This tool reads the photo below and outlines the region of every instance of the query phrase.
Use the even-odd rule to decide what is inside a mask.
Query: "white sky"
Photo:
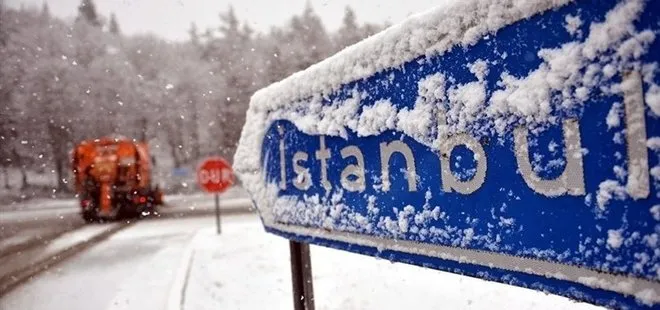
[[[232,4],[239,19],[247,22],[257,31],[266,32],[273,26],[284,25],[292,15],[302,13],[306,0],[94,0],[98,12],[107,17],[112,11],[116,14],[121,30],[127,34],[151,32],[171,40],[183,40],[187,38],[187,31],[194,20],[200,32],[209,27],[216,28],[219,24],[218,13],[227,9]],[[317,13],[322,19],[327,29],[334,30],[340,26],[345,5],[350,5],[355,11],[359,22],[371,22],[382,23],[387,21],[395,23],[409,15],[424,11],[448,0],[397,0],[393,1],[371,0],[309,0]],[[48,2],[51,12],[58,17],[71,18],[76,15],[80,0],[5,0],[6,5],[18,8],[22,2],[27,6],[41,6],[44,1]]]

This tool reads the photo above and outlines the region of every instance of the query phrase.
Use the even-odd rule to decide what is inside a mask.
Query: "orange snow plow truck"
[[[124,138],[116,138],[112,137],[99,139],[83,141],[77,145],[73,151],[72,167],[75,178],[75,186],[80,202],[82,216],[85,221],[90,222],[101,220],[112,220],[127,217],[138,217],[143,214],[154,213],[156,206],[163,204],[163,193],[152,184],[151,165],[151,160],[146,143],[138,142]]]

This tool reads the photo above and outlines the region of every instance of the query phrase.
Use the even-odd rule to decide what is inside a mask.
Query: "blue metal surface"
[[[327,175],[333,189],[327,190],[320,184],[321,164],[313,155],[320,149],[320,137],[303,133],[289,121],[282,120],[271,123],[263,142],[262,157],[268,183],[280,184],[280,141],[284,140],[286,165],[287,186],[277,194],[283,197],[296,197],[300,202],[317,194],[322,203],[347,206],[352,213],[364,216],[373,226],[345,224],[350,219],[340,217],[331,230],[394,239],[521,257],[645,280],[658,284],[660,259],[659,249],[648,241],[660,231],[660,226],[650,210],[660,203],[657,180],[650,179],[650,194],[645,199],[611,199],[604,208],[598,208],[596,196],[601,182],[617,179],[613,166],[628,167],[626,143],[614,143],[615,135],[622,131],[609,129],[605,121],[613,104],[624,100],[622,96],[594,92],[585,105],[556,115],[560,119],[578,119],[582,146],[587,151],[583,157],[585,195],[549,197],[535,192],[523,179],[516,161],[512,131],[502,139],[492,135],[476,136],[485,151],[488,168],[483,186],[471,194],[443,191],[440,158],[438,152],[397,131],[387,131],[376,136],[360,137],[349,129],[347,138],[325,136],[325,143],[332,157],[327,160]],[[382,99],[389,99],[396,108],[414,107],[419,80],[439,71],[453,78],[450,84],[455,85],[476,81],[465,65],[480,59],[490,61],[487,78],[487,97],[491,95],[502,72],[523,78],[542,63],[537,51],[546,48],[557,48],[568,42],[584,40],[571,36],[564,27],[566,14],[579,15],[585,22],[579,30],[588,34],[590,22],[603,20],[606,13],[614,7],[617,1],[582,1],[514,23],[468,48],[455,48],[441,56],[419,59],[346,85],[329,100],[344,97],[355,89],[370,94],[360,103],[367,107]],[[389,259],[547,291],[598,304],[619,307],[647,307],[631,296],[570,281],[473,264],[355,244],[340,240],[296,234],[274,227],[267,227],[268,231],[290,238]],[[561,126],[552,126],[538,134],[529,136],[537,143],[530,145],[529,152],[542,155],[540,178],[555,179],[564,170],[563,133]],[[380,142],[402,141],[413,151],[417,176],[417,191],[409,191],[405,173],[398,170],[406,166],[404,158],[397,153],[389,161],[391,189],[385,193],[380,186],[381,166]],[[408,204],[419,213],[425,204],[432,210],[437,206],[442,214],[419,226],[435,227],[446,232],[435,237],[425,237],[410,228],[396,233],[377,222],[386,217],[396,220]],[[362,193],[342,190],[340,182],[341,172],[347,165],[355,164],[354,158],[343,159],[339,154],[348,145],[357,146],[364,156],[366,188]],[[471,179],[476,162],[467,148],[458,146],[450,155],[452,172],[464,180]],[[292,183],[296,175],[291,162],[296,151],[310,155],[304,166],[309,169],[313,180],[309,189],[300,191]],[[299,227],[323,228],[327,216],[315,221],[297,214],[300,210],[276,212],[275,222]],[[644,12],[637,21],[637,29],[651,29],[658,35],[660,1],[648,1]],[[647,138],[660,136],[660,123],[647,106],[645,116]],[[655,40],[640,60],[643,64],[660,61],[660,40]],[[624,241],[620,247],[608,246],[609,231],[619,231]],[[648,149],[648,167],[660,165],[658,154]],[[379,206],[378,215],[370,215],[368,208],[370,198]],[[559,151],[549,151],[549,144],[559,143]],[[562,165],[549,165],[556,158]],[[660,77],[656,76],[653,82],[660,85]],[[331,203],[333,193],[337,198]]]
[[[182,167],[180,168],[173,168],[172,171],[172,176],[177,177],[186,177],[191,175],[191,170],[188,168]]]

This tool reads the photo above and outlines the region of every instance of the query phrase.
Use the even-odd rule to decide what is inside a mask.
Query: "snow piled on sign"
[[[620,85],[613,77],[627,68],[641,68],[646,82],[651,84],[646,94],[646,103],[655,111],[657,86],[652,82],[658,64],[642,66],[638,61],[655,39],[655,33],[650,30],[636,31],[633,23],[644,9],[644,0],[623,1],[608,13],[604,21],[591,23],[586,39],[567,43],[557,48],[542,49],[537,53],[543,62],[526,76],[519,77],[503,72],[490,96],[486,93],[484,79],[489,73],[487,61],[480,60],[467,65],[477,81],[452,86],[442,72],[435,73],[420,80],[414,108],[403,107],[398,110],[388,99],[379,100],[374,105],[361,107],[361,101],[370,94],[354,91],[347,97],[327,102],[327,98],[347,83],[402,64],[420,55],[441,55],[455,45],[468,46],[474,44],[485,35],[518,20],[560,5],[567,1],[531,1],[501,0],[488,2],[461,1],[421,14],[349,48],[326,60],[258,92],[253,96],[235,160],[234,167],[249,189],[258,191],[264,179],[261,173],[260,151],[265,131],[274,120],[290,120],[304,133],[347,137],[347,130],[352,130],[362,136],[376,135],[386,130],[400,131],[425,145],[437,149],[446,135],[468,132],[475,136],[496,134],[502,137],[521,123],[538,130],[560,122],[556,115],[563,111],[569,112],[584,104],[595,91],[619,96],[626,85]],[[626,197],[625,187],[622,195],[613,182],[604,181],[597,195],[598,206],[604,209],[611,198]],[[621,108],[615,105],[606,120],[610,128],[620,127]],[[577,17],[567,16],[568,25],[578,25]]]
[[[278,119],[290,120],[304,133],[346,137],[346,128],[363,136],[375,135],[389,129],[397,130],[430,147],[439,147],[439,138],[449,134],[468,132],[476,136],[493,134],[504,135],[520,124],[539,129],[559,123],[556,115],[563,111],[570,112],[586,102],[593,92],[602,91],[608,94],[622,94],[622,88],[613,78],[615,72],[640,65],[635,63],[655,39],[655,34],[650,30],[635,32],[633,23],[644,8],[642,0],[632,0],[624,2],[608,13],[604,22],[592,24],[585,40],[566,43],[560,47],[539,50],[538,55],[543,61],[537,68],[522,78],[503,72],[490,96],[486,92],[484,79],[488,72],[488,64],[482,60],[467,65],[477,81],[451,86],[441,71],[419,81],[418,98],[413,109],[404,107],[397,111],[387,98],[360,110],[362,99],[370,94],[355,91],[347,98],[339,98],[327,103],[327,98],[345,84],[391,67],[397,66],[419,55],[441,55],[454,44],[469,45],[476,43],[477,38],[519,19],[563,3],[552,1],[511,1],[499,0],[486,5],[477,0],[453,3],[451,8],[443,8],[423,14],[345,50],[326,60],[256,93],[251,102],[236,158],[235,168],[239,171],[257,171],[260,166],[259,150],[267,125]],[[618,109],[608,116],[608,125],[615,127],[620,124]],[[647,104],[653,105],[655,95],[653,84],[647,93]],[[416,37],[432,38],[439,37],[438,42],[429,39],[418,43]],[[470,28],[460,28],[466,23],[471,24]],[[400,42],[390,46],[384,42]],[[478,18],[484,19],[482,23],[475,23]]]
[[[565,18],[565,29],[572,35],[578,35],[581,33],[579,28],[583,23],[580,17],[580,16],[567,15]]]
[[[618,230],[608,230],[608,236],[607,243],[611,248],[616,249],[620,248],[624,240],[621,234],[622,232],[620,229]]]
[[[441,55],[456,45],[467,46],[473,45],[487,34],[492,33],[511,23],[531,16],[535,14],[569,2],[568,0],[496,0],[487,2],[476,0],[454,1],[426,12],[413,16],[405,21],[344,50],[333,56],[303,71],[297,73],[256,93],[253,99],[255,105],[263,105],[273,110],[294,102],[317,95],[326,96],[339,89],[344,84],[371,76],[373,73],[396,67],[421,55]]]
[[[602,74],[601,63],[606,63],[612,68],[626,68],[633,65],[630,61],[638,59],[655,39],[655,34],[649,30],[631,34],[630,29],[635,29],[633,23],[644,7],[642,1],[627,1],[608,13],[604,22],[592,24],[587,38],[583,43],[573,42],[567,43],[556,49],[543,49],[537,54],[543,59],[543,63],[526,77],[517,78],[505,73],[500,78],[504,88],[495,91],[491,97],[487,114],[495,120],[496,130],[501,134],[522,119],[529,124],[553,122],[553,111],[573,109],[576,105],[584,104],[596,88],[611,93],[617,93],[621,91],[612,80],[612,74]],[[613,114],[608,120],[608,125],[616,126]],[[609,83],[614,87],[610,90],[602,88]],[[615,56],[608,53],[609,49],[616,51]]]
[[[357,132],[358,136],[364,136],[377,135],[387,130],[392,130],[395,126],[397,113],[395,108],[389,100],[380,100],[371,106],[364,107],[358,121]]]
[[[412,137],[418,141],[424,141],[427,145],[433,142],[432,137],[436,131],[435,117],[445,117],[437,113],[437,106],[441,104],[445,98],[445,75],[438,73],[426,77],[418,82],[418,95],[413,109],[409,109],[405,107],[399,110],[397,117],[397,128],[407,135]]]
[[[454,2],[412,17],[407,20],[344,50],[325,60],[257,92],[252,98],[246,121],[235,157],[234,167],[246,182],[250,183],[248,179],[260,170],[259,152],[266,128],[274,119],[288,119],[293,121],[297,127],[307,133],[343,136],[345,127],[356,131],[359,117],[356,113],[360,98],[360,94],[354,94],[351,99],[337,101],[323,107],[322,100],[347,83],[365,78],[377,72],[396,67],[421,55],[441,55],[457,45],[468,46],[475,44],[486,34],[492,33],[513,22],[570,2],[566,0],[499,0],[486,2],[475,0]],[[404,115],[401,129],[412,129]],[[264,178],[254,177],[254,183],[260,183]],[[252,188],[264,187],[257,184],[247,184]],[[339,111],[336,106],[346,107]],[[411,131],[413,137],[420,138]]]

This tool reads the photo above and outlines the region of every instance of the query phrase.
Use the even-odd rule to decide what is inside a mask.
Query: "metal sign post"
[[[294,310],[315,310],[314,302],[313,285],[311,262],[309,246],[308,244],[295,241],[289,241],[291,264],[291,269],[293,293]]]
[[[219,200],[219,193],[223,192],[233,184],[233,180],[234,178],[232,169],[228,162],[222,158],[216,157],[211,157],[204,160],[197,170],[197,177],[199,186],[206,192],[214,194],[216,219],[217,233],[221,235],[220,203]]]
[[[216,217],[216,221],[217,231],[218,235],[221,234],[221,226],[220,211],[219,198],[219,194],[216,193],[214,196],[215,198],[215,203]]]

